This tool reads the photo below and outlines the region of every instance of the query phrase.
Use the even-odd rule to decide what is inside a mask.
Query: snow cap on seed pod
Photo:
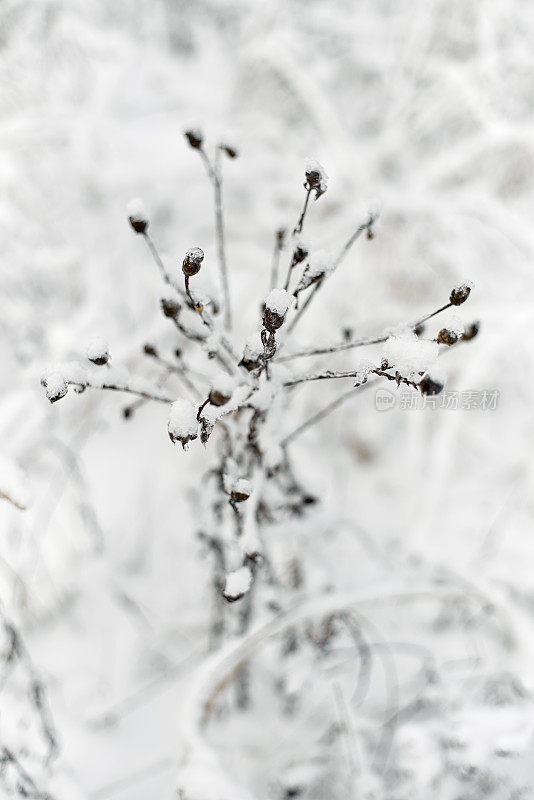
[[[315,192],[315,200],[319,199],[320,196],[326,192],[328,176],[320,163],[315,158],[307,158],[305,163],[306,188]]]
[[[59,372],[52,372],[41,380],[41,384],[45,387],[48,400],[52,403],[56,402],[67,394],[68,390],[68,383],[64,375]]]
[[[463,304],[468,298],[473,287],[473,285],[469,282],[462,282],[455,287],[452,291],[449,299],[451,304],[457,306]]]
[[[244,366],[249,372],[260,367],[261,363],[260,359],[264,351],[264,347],[262,342],[260,333],[256,332],[247,338],[239,366]]]
[[[232,487],[230,494],[230,498],[233,503],[238,503],[243,502],[249,498],[252,492],[252,485],[248,479],[240,478],[235,481]]]
[[[290,296],[287,291],[283,289],[275,288],[270,292],[265,301],[265,309],[263,317],[263,324],[266,329],[272,333],[282,326],[288,309],[290,304]]]
[[[451,346],[457,343],[458,339],[458,334],[454,330],[446,328],[442,328],[439,332],[437,336],[437,342],[444,345]]]
[[[145,233],[149,223],[147,212],[140,198],[134,198],[128,203],[127,208],[128,218],[131,226],[136,233],[141,234]]]
[[[216,375],[212,382],[209,397],[209,401],[211,405],[219,407],[228,403],[231,398],[234,388],[234,381],[228,374],[220,372]]]
[[[96,365],[101,366],[107,364],[110,359],[109,349],[105,340],[100,337],[95,337],[90,343],[86,350],[86,354],[89,361]]]
[[[185,276],[192,276],[197,274],[200,270],[202,262],[204,258],[204,253],[202,249],[198,247],[188,249],[182,263],[182,270]]]
[[[189,442],[197,438],[198,432],[197,409],[193,404],[186,400],[181,398],[172,403],[170,410],[168,424],[168,431],[170,439],[174,444],[178,441],[182,444],[183,450],[187,449]]]
[[[227,574],[224,588],[223,595],[228,602],[233,602],[243,597],[249,591],[253,579],[252,570],[248,566],[244,566]]]

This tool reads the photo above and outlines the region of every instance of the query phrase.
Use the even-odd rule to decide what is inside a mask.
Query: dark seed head
[[[100,366],[102,366],[108,363],[109,359],[109,355],[107,354],[102,354],[102,355],[94,357],[95,358],[89,358],[89,362],[90,361],[94,364]]]
[[[443,389],[443,384],[438,381],[434,379],[429,375],[425,375],[419,383],[418,385],[422,395],[431,396],[438,395]]]
[[[237,485],[230,493],[230,503],[240,503],[246,501],[250,496],[250,490],[248,486],[244,481],[240,481]]]
[[[201,149],[203,144],[203,137],[201,131],[191,129],[185,132],[184,134],[187,139],[190,146],[195,149]]]
[[[304,246],[299,245],[295,249],[293,253],[292,261],[294,265],[301,263],[308,255],[308,251]]]
[[[195,247],[188,250],[185,255],[182,265],[182,270],[185,276],[192,276],[197,274],[200,270],[202,262],[204,258],[204,253],[201,248]]]
[[[457,333],[451,330],[445,328],[440,330],[437,337],[437,343],[446,345],[451,346],[458,342],[458,337]]]
[[[145,233],[149,223],[147,214],[142,202],[139,198],[135,198],[127,205],[128,217],[131,226],[136,233],[141,234]]]
[[[146,355],[153,357],[157,357],[158,353],[155,347],[148,343],[144,345],[143,350]]]
[[[266,308],[263,317],[263,324],[266,329],[272,333],[273,333],[283,325],[285,317],[272,310],[273,309]]]
[[[135,232],[140,234],[145,233],[148,226],[148,221],[141,219],[136,219],[130,216],[129,221],[131,226]]]
[[[175,301],[169,299],[163,298],[161,301],[161,306],[163,313],[166,317],[175,319],[179,313],[180,307]]]
[[[227,395],[222,392],[215,389],[211,389],[209,396],[209,400],[210,404],[219,407],[225,405],[230,399],[231,395]]]
[[[321,176],[319,172],[315,170],[311,170],[306,172],[306,180],[308,184],[311,189],[316,189],[320,187],[321,183]]]
[[[467,326],[464,332],[461,337],[462,341],[467,341],[471,340],[476,337],[479,332],[480,328],[480,324],[477,322],[473,322]]]
[[[238,151],[233,148],[227,145],[222,144],[220,147],[227,155],[229,158],[234,159],[238,156]]]
[[[462,304],[466,301],[470,294],[471,288],[467,284],[463,284],[453,289],[450,295],[450,303],[457,306]]]

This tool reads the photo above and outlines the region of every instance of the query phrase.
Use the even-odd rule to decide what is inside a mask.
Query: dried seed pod
[[[194,149],[201,149],[203,144],[203,138],[202,134],[199,130],[195,129],[191,129],[184,132],[184,134],[187,139],[190,146]]]
[[[457,306],[462,304],[466,301],[469,296],[471,291],[471,287],[467,283],[463,283],[454,288],[451,293],[449,299],[451,304]]]
[[[137,234],[144,234],[149,225],[148,216],[142,202],[139,198],[132,199],[127,207],[128,218],[131,226]]]
[[[195,247],[188,250],[185,255],[182,265],[182,270],[185,276],[195,276],[200,270],[202,262],[204,258],[204,253],[202,249],[198,247]]]
[[[265,300],[265,310],[263,316],[263,325],[269,332],[273,333],[283,325],[287,311],[289,307],[290,299],[288,292],[283,289],[273,289]]]
[[[206,419],[205,417],[201,417],[200,422],[200,439],[202,444],[205,446],[214,429],[214,423],[210,420]]]
[[[259,368],[261,365],[261,360],[264,350],[260,335],[256,332],[246,340],[242,358],[238,365],[245,367],[249,372]]]
[[[437,343],[442,344],[449,346],[456,344],[458,340],[458,336],[456,332],[446,328],[442,328],[439,332],[437,336]]]
[[[67,394],[68,390],[68,383],[63,374],[58,372],[54,372],[42,379],[41,384],[46,388],[46,395],[51,404],[52,403],[56,402]]]
[[[227,574],[223,594],[227,601],[234,602],[243,597],[249,590],[252,583],[253,577],[251,569],[247,565]]]
[[[292,260],[292,267],[300,263],[305,260],[309,253],[308,249],[304,245],[298,244],[293,253]]]
[[[250,496],[252,492],[252,485],[247,479],[241,478],[236,481],[232,488],[230,495],[230,500],[231,504],[245,502]]]
[[[180,308],[179,304],[175,301],[171,299],[165,298],[161,298],[161,307],[164,315],[169,318],[175,319],[178,315]]]
[[[196,409],[194,405],[186,400],[182,399],[177,399],[171,406],[168,423],[168,433],[170,438],[173,443],[180,442],[184,450],[187,449],[189,442],[197,438],[198,434],[198,424],[196,416]]]
[[[149,356],[154,358],[158,357],[158,353],[156,349],[152,344],[146,343],[143,348],[144,353]]]
[[[314,159],[309,159],[306,161],[305,170],[306,180],[305,187],[307,190],[315,192],[315,200],[325,193],[327,186],[327,179],[328,177],[324,169],[320,163]]]
[[[108,363],[110,359],[109,349],[107,343],[102,338],[98,337],[98,338],[93,339],[87,348],[86,353],[88,360],[94,364],[100,366],[102,366]]]
[[[211,405],[219,407],[227,404],[231,398],[233,391],[233,382],[230,376],[220,372],[213,381],[209,395],[209,401]]]
[[[220,149],[224,151],[227,155],[229,158],[233,159],[237,158],[238,154],[237,150],[227,145],[223,144],[219,145]]]
[[[479,332],[480,328],[480,324],[477,322],[473,322],[468,325],[465,330],[460,337],[462,341],[469,341],[476,337]]]
[[[434,396],[440,394],[444,387],[444,384],[439,380],[433,377],[427,373],[421,380],[418,385],[420,391],[422,395],[430,396]]]

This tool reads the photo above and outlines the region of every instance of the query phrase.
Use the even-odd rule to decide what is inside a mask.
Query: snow
[[[171,404],[168,421],[168,431],[170,438],[174,441],[180,440],[185,450],[189,441],[197,437],[198,430],[197,409],[192,403],[184,399],[180,398]]]
[[[334,269],[335,259],[332,255],[324,250],[319,250],[310,256],[305,269],[295,289],[294,294],[298,293],[313,284],[317,282],[318,279],[331,274]]]
[[[405,330],[389,337],[384,344],[382,352],[382,358],[386,359],[390,367],[399,371],[402,375],[409,376],[428,370],[431,365],[435,363],[439,350],[437,343],[419,338],[411,330]]]
[[[305,170],[306,176],[316,173],[318,176],[316,186],[315,183],[313,187],[316,192],[316,199],[326,192],[328,176],[323,166],[314,158],[309,157],[305,161]]]
[[[135,221],[144,222],[142,221],[148,222],[148,215],[145,207],[143,202],[140,198],[136,197],[128,201],[127,208],[127,215]]]
[[[247,593],[251,587],[253,578],[251,570],[248,566],[244,566],[236,570],[227,574],[223,593],[226,599],[230,601],[234,601],[239,599]]]
[[[180,770],[178,777],[178,785],[181,793],[178,800],[252,800],[251,795],[234,781],[227,774],[218,764],[206,763],[200,760],[195,762]]]
[[[238,495],[246,495],[248,498],[252,493],[253,489],[252,484],[248,479],[244,478],[240,478],[235,481],[232,487],[232,492]]]
[[[18,508],[22,510],[28,506],[30,495],[27,478],[23,470],[15,463],[10,459],[4,456],[0,456],[0,499],[6,500]]]
[[[219,393],[224,396],[231,398],[236,384],[236,379],[227,373],[219,372],[214,377],[211,384],[211,390]]]
[[[54,371],[43,376],[43,381],[46,391],[46,395],[50,402],[55,402],[65,396],[68,391],[68,383],[63,373],[59,371]]]
[[[243,359],[250,361],[255,361],[264,353],[264,348],[259,330],[246,339],[243,354]]]
[[[109,346],[105,339],[101,337],[95,337],[90,342],[86,350],[86,354],[89,361],[96,362],[102,360],[109,360]]]
[[[282,317],[285,315],[289,307],[291,301],[291,297],[287,291],[279,288],[275,288],[266,296],[265,303],[266,308]]]
[[[192,758],[204,784],[200,800],[230,784],[234,799],[245,783],[257,799],[285,797],[286,780],[310,781],[302,796],[336,800],[368,794],[383,798],[528,796],[523,787],[534,783],[532,557],[532,370],[533,226],[532,62],[534,11],[530,3],[372,3],[229,0],[194,3],[29,3],[13,0],[2,13],[2,138],[0,210],[3,230],[2,453],[27,476],[33,500],[24,512],[0,500],[1,611],[21,632],[37,674],[43,678],[61,747],[61,758],[43,767],[43,744],[25,664],[2,664],[2,745],[15,747],[43,795],[138,800],[177,797],[176,764],[190,757],[189,739],[175,730],[203,665],[214,656],[209,692],[198,697],[199,738],[217,757],[218,770]],[[151,237],[175,278],[187,246],[198,242],[206,251],[206,266],[194,281],[194,297],[221,298],[211,192],[199,154],[183,139],[184,120],[198,122],[209,155],[218,141],[231,142],[243,154],[235,163],[221,154],[226,240],[234,326],[228,337],[235,352],[261,321],[260,303],[269,290],[276,229],[287,230],[276,283],[282,287],[295,242],[290,233],[305,200],[303,156],[312,151],[328,164],[329,188],[321,203],[309,203],[304,231],[312,260],[323,247],[336,253],[369,214],[368,195],[379,194],[386,210],[373,242],[363,234],[290,335],[281,328],[280,349],[249,408],[222,418],[233,446],[257,408],[269,417],[256,442],[274,479],[254,481],[254,493],[235,512],[221,496],[222,524],[213,521],[222,433],[182,457],[165,435],[169,406],[117,393],[87,392],[50,407],[35,379],[47,361],[47,376],[107,380],[110,370],[86,363],[85,346],[95,330],[109,336],[115,362],[127,365],[136,384],[176,397],[186,393],[181,378],[141,352],[147,340],[170,362],[179,347],[202,402],[218,364],[199,351],[156,307],[166,288],[142,238],[133,236],[123,211],[128,197],[140,193],[150,207]],[[296,482],[321,501],[298,517],[287,518],[280,438],[351,388],[352,380],[307,383],[277,399],[279,356],[342,340],[345,325],[365,338],[424,316],[443,305],[465,272],[478,287],[459,310],[464,325],[481,320],[480,336],[438,355],[448,372],[447,390],[457,394],[501,390],[497,411],[436,410],[405,410],[402,387],[374,376],[341,407],[297,438],[289,448]],[[230,570],[241,565],[248,544],[235,532],[260,518],[267,563],[258,563],[250,630],[240,639],[240,655],[227,669],[225,644],[236,639],[246,602],[224,603],[226,628],[222,648],[208,652],[215,605],[215,551],[198,547],[197,531],[221,536]],[[363,352],[378,367],[383,345],[285,362],[288,376],[327,369],[360,370]],[[292,623],[302,659],[309,667],[306,686],[298,687],[294,655],[285,654],[286,631],[262,631],[258,624],[305,605],[307,597],[321,601]],[[369,586],[373,596],[360,596],[323,650],[318,647],[331,595]],[[508,705],[493,705],[486,689],[506,670],[526,686],[526,697],[504,696]],[[236,674],[244,662],[249,668],[251,703],[236,709]],[[451,309],[425,323],[424,339],[454,325]],[[375,385],[392,392],[397,405],[382,415],[375,410]],[[18,796],[11,770],[0,770],[0,796]],[[205,337],[199,315],[184,308],[178,319]],[[206,349],[216,349],[223,323],[216,314]],[[426,589],[408,601],[397,584]],[[267,494],[276,518],[262,522]],[[250,474],[251,463],[239,463],[234,479]],[[127,420],[120,413],[127,403],[139,409]],[[292,588],[297,564],[303,583]],[[278,584],[271,590],[268,561]]]

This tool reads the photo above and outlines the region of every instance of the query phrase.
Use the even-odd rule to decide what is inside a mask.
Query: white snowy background
[[[322,502],[305,520],[274,532],[308,560],[312,592],[338,591],[383,599],[363,606],[373,656],[371,686],[356,700],[358,653],[347,644],[312,671],[303,656],[286,665],[288,692],[299,696],[299,714],[283,715],[261,687],[269,681],[265,654],[252,707],[243,713],[227,708],[209,729],[209,742],[225,766],[224,778],[205,765],[190,800],[286,797],[287,785],[303,785],[301,797],[451,798],[526,797],[534,775],[534,611],[532,354],[534,346],[534,8],[527,0],[201,0],[69,0],[4,0],[0,5],[0,180],[1,278],[0,489],[26,510],[0,499],[0,597],[2,614],[17,626],[47,694],[61,753],[44,780],[53,799],[136,800],[172,797],[184,749],[184,715],[207,652],[209,566],[196,535],[195,505],[209,453],[199,446],[186,453],[168,442],[166,408],[145,406],[126,422],[122,397],[95,392],[49,404],[38,381],[47,363],[81,357],[94,334],[106,337],[114,359],[147,378],[156,374],[140,350],[151,337],[178,345],[159,309],[161,285],[148,253],[126,223],[125,205],[139,195],[151,211],[151,229],[170,262],[178,265],[186,248],[199,244],[213,263],[215,250],[210,189],[199,160],[181,135],[192,124],[238,148],[241,157],[224,165],[228,249],[238,346],[254,328],[267,289],[275,229],[293,225],[302,203],[302,165],[309,155],[318,158],[330,176],[328,192],[310,211],[305,236],[314,248],[336,249],[354,227],[367,197],[379,198],[383,211],[374,241],[360,241],[320,294],[298,334],[301,346],[339,339],[345,326],[362,336],[416,318],[446,302],[451,288],[463,278],[474,282],[471,298],[455,315],[482,323],[480,336],[443,357],[449,390],[500,391],[497,410],[376,410],[373,390],[360,393],[293,445],[299,477]],[[30,750],[38,747],[23,679],[7,671],[0,687],[0,745]],[[336,396],[341,387],[321,382],[297,389],[295,424]],[[457,599],[425,595],[404,604],[394,598],[400,587],[439,586],[438,575]],[[378,731],[383,740],[373,763],[368,754]],[[332,746],[327,723],[343,728]],[[242,794],[224,788],[224,780],[239,782]],[[203,275],[204,286],[217,287],[217,276]],[[350,370],[350,351],[336,365]]]

